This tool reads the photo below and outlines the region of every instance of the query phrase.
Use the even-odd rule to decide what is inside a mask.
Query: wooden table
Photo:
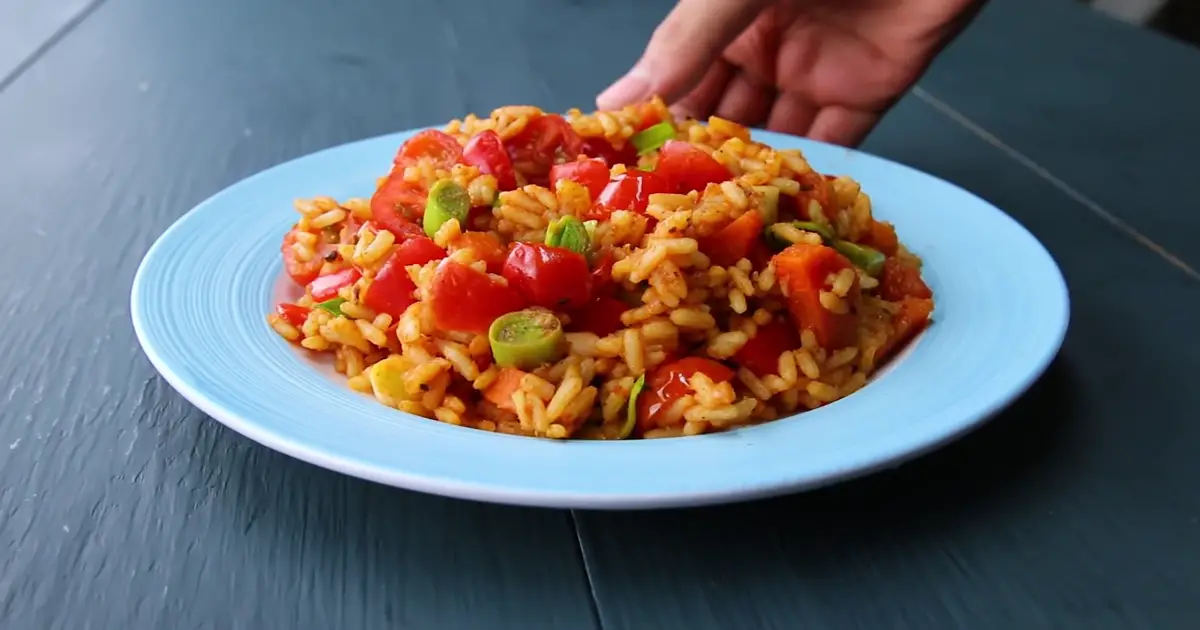
[[[961,184],[1009,212],[1041,239],[1060,262],[1073,294],[1073,323],[1062,354],[1034,390],[992,423],[959,443],[892,472],[817,492],[740,506],[660,512],[593,513],[511,508],[445,499],[375,485],[310,466],[252,443],[197,412],[158,377],[135,343],[127,309],[131,279],[142,254],[169,224],[202,199],[261,168],[332,145],[521,101],[556,110],[583,104],[633,60],[669,2],[528,0],[498,2],[259,0],[45,0],[0,6],[0,217],[0,543],[0,627],[7,629],[498,629],[1083,628],[1195,628],[1200,622],[1200,293],[1200,161],[1193,146],[1200,137],[1200,52],[1096,15],[1066,0],[996,0],[876,131],[864,148]]]

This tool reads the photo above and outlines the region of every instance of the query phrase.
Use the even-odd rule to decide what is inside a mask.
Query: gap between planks
[[[576,510],[572,509],[569,513],[576,537],[578,554],[583,567],[589,590],[591,612],[597,629],[604,630],[604,625],[600,610],[600,605],[586,549],[584,543],[578,515]]]
[[[105,0],[94,0],[76,14],[70,18],[27,56],[14,66],[7,76],[0,77],[0,93],[14,83],[51,49],[61,41],[80,24],[91,15],[103,4]]]
[[[1102,206],[1097,202],[1056,176],[1028,156],[1006,143],[995,135],[922,87],[918,85],[912,88],[913,95],[1023,166],[1124,234],[1194,280],[1200,281],[1200,273],[1181,258]]]

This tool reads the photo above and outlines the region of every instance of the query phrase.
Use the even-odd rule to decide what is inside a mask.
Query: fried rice
[[[852,394],[932,320],[933,295],[921,277],[919,259],[901,244],[892,225],[873,217],[871,199],[852,178],[816,173],[798,149],[776,149],[753,141],[748,129],[725,119],[675,120],[659,98],[617,111],[554,115],[529,106],[500,107],[485,118],[470,115],[406,140],[372,198],[297,200],[298,219],[281,246],[286,271],[306,292],[297,302],[279,305],[266,319],[277,334],[311,352],[328,354],[351,388],[393,408],[449,424],[519,435],[560,439],[631,439],[697,435],[761,423],[820,407]]]

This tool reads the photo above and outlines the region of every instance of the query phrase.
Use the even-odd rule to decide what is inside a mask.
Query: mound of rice
[[[873,218],[870,198],[852,178],[817,174],[798,150],[778,150],[752,141],[748,129],[723,119],[675,121],[659,99],[618,111],[585,114],[575,109],[559,117],[528,106],[502,107],[486,118],[471,116],[449,123],[438,138],[452,138],[462,149],[480,134],[496,134],[512,163],[512,175],[440,149],[406,143],[373,199],[310,199],[294,202],[300,217],[281,248],[291,276],[307,288],[304,297],[266,316],[280,336],[312,352],[330,353],[351,388],[396,409],[455,425],[534,437],[600,439],[689,436],[769,421],[829,404],[862,388],[872,373],[926,325],[933,310],[932,294],[919,276],[920,261],[900,244],[891,225]],[[540,366],[499,366],[487,332],[446,326],[434,301],[439,268],[453,261],[503,287],[512,279],[478,243],[498,244],[502,255],[518,243],[545,243],[548,228],[565,216],[591,221],[588,261],[594,268],[601,253],[611,262],[609,297],[625,300],[614,329],[598,333],[577,327],[588,309],[551,310],[566,331],[560,352]],[[633,171],[655,172],[660,150],[632,151],[640,134],[652,127],[702,152],[727,170],[728,177],[697,189],[650,193],[639,207],[604,207],[606,197],[573,180],[547,181],[546,166],[600,157],[614,182]],[[403,268],[412,287],[390,314],[366,297],[387,262],[405,242],[424,233],[437,246],[437,258]],[[451,179],[469,195],[472,212],[423,231],[421,214],[430,188]],[[772,234],[753,233],[752,254],[731,261],[724,249],[731,225],[748,213],[760,213]],[[794,252],[816,252],[837,263],[808,290],[785,278],[807,260]],[[872,266],[824,250],[844,251],[848,243],[879,257]],[[844,341],[830,340],[828,321],[853,326]],[[630,399],[636,390],[658,403],[651,408]],[[558,129],[575,143],[557,142],[547,129]],[[457,307],[466,311],[478,308],[465,293]],[[817,302],[828,314],[811,315]],[[530,145],[551,155],[529,154]]]

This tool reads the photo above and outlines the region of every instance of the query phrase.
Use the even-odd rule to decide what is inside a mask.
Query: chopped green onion
[[[566,249],[587,256],[591,248],[591,238],[586,225],[573,216],[567,215],[555,221],[551,222],[547,229],[545,240],[545,245]]]
[[[792,245],[793,241],[783,236],[783,226],[790,226],[800,230],[817,234],[826,242],[833,240],[833,235],[827,226],[812,222],[795,221],[788,223],[778,223],[768,226],[765,230],[765,236],[768,246],[774,251],[781,251]]]
[[[470,198],[468,192],[461,186],[448,178],[435,183],[429,192],[423,219],[423,227],[426,234],[432,238],[445,223],[452,219],[458,220],[460,226],[464,227],[470,208]]]
[[[820,223],[803,221],[795,221],[790,224],[801,230],[818,234],[824,241],[828,242],[833,240],[834,236],[831,230],[826,226]]]
[[[778,219],[778,208],[780,191],[777,187],[771,186],[754,186],[753,189],[760,197],[757,208],[763,221],[764,225],[770,225],[776,223]]]
[[[845,256],[856,266],[864,270],[869,276],[876,277],[882,270],[886,257],[883,253],[870,247],[845,241],[838,240],[833,243],[833,248]]]
[[[779,235],[775,225],[768,225],[764,230],[764,238],[769,249],[774,252],[781,252],[793,243]]]
[[[595,233],[598,226],[598,221],[594,220],[584,221],[583,225],[586,231],[590,248],[586,256],[590,265],[594,264],[600,253],[599,248],[595,246],[596,242],[596,238]]]
[[[668,122],[660,122],[641,131],[633,135],[630,140],[639,155],[651,152],[663,146],[666,142],[675,138],[676,131],[672,124]]]
[[[336,297],[316,304],[315,307],[325,310],[336,316],[340,316],[343,315],[340,307],[346,300],[341,297]]]
[[[561,241],[563,224],[558,220],[553,220],[548,223],[544,239],[544,243],[549,246],[557,247]]]
[[[637,400],[645,384],[645,371],[637,377],[633,384],[627,404],[626,420],[620,431],[618,438],[623,440],[632,434],[637,422]]]
[[[558,361],[566,354],[567,347],[561,323],[553,313],[544,309],[532,308],[506,314],[496,319],[489,328],[489,341],[496,364],[502,367],[512,367],[529,370]]]

